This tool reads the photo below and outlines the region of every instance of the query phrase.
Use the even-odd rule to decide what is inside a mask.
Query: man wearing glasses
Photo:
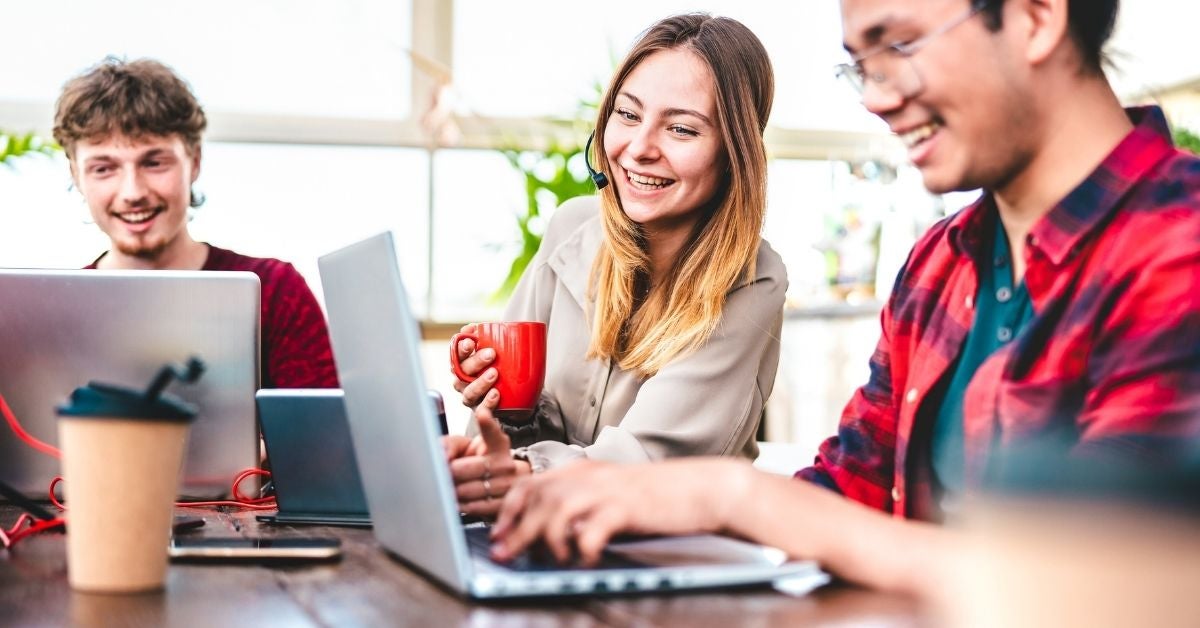
[[[838,435],[823,443],[814,465],[795,474],[801,481],[770,477],[737,462],[695,459],[633,468],[588,463],[533,477],[508,494],[495,529],[497,557],[509,557],[540,537],[562,558],[574,547],[591,560],[615,532],[674,534],[717,530],[786,549],[793,557],[814,558],[845,579],[880,588],[921,592],[930,563],[948,554],[952,537],[935,525],[983,480],[985,469],[1005,447],[1064,442],[1063,459],[1169,462],[1200,434],[1200,160],[1172,148],[1163,115],[1157,108],[1123,109],[1102,71],[1102,51],[1116,20],[1117,0],[842,0],[845,47],[853,60],[838,70],[861,94],[863,103],[901,138],[930,192],[984,189],[980,201],[935,225],[914,247],[882,315],[882,335],[871,362],[871,377],[844,410]]]

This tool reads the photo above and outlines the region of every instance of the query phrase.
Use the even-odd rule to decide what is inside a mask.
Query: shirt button
[[[973,306],[973,297],[971,296],[967,296],[964,303],[966,309],[971,309]]]
[[[1006,303],[1011,299],[1012,295],[1012,291],[1007,287],[1002,287],[997,290],[996,295],[996,299],[1001,303]]]
[[[906,397],[906,401],[910,403],[915,402],[919,394],[917,388],[912,388],[907,392]]]
[[[1000,268],[1005,267],[1007,264],[1008,258],[1004,256],[997,256],[994,261],[995,267]]]
[[[589,406],[594,407],[595,407],[596,403],[596,399],[594,395],[589,397]]]
[[[1012,330],[1007,327],[1000,327],[997,332],[997,337],[999,341],[1004,342],[1008,342],[1012,337]]]
[[[902,500],[903,494],[899,486],[894,486],[891,491],[891,496],[894,502],[898,502]]]

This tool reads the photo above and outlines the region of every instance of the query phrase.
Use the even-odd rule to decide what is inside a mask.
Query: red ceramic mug
[[[469,383],[478,378],[464,372],[458,358],[457,348],[462,339],[472,339],[476,351],[491,347],[497,355],[490,366],[496,368],[498,374],[495,386],[500,395],[498,413],[522,416],[534,412],[544,383],[546,352],[546,323],[533,321],[474,323],[475,332],[464,332],[456,334],[451,338],[450,359],[452,368],[458,379]]]

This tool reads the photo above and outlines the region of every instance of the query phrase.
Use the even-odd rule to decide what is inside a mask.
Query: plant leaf
[[[12,164],[12,160],[32,153],[52,155],[56,152],[61,151],[61,147],[52,141],[43,138],[32,132],[27,133],[23,135],[10,132],[0,129],[0,163]]]

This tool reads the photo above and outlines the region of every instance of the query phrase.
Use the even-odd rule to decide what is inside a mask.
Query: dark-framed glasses
[[[975,16],[987,5],[987,0],[975,0],[966,11],[919,38],[912,41],[887,44],[875,47],[854,56],[851,62],[835,65],[837,74],[861,96],[865,95],[868,83],[878,88],[888,89],[906,98],[914,96],[924,88],[919,73],[911,58],[934,40]]]

